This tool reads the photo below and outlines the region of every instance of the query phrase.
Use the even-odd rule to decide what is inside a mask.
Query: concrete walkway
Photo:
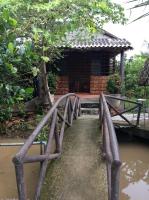
[[[101,154],[100,150],[101,142],[101,136],[99,130],[98,119],[93,118],[89,118],[81,118],[76,121],[74,121],[73,126],[66,130],[63,145],[63,152],[62,157],[56,160],[52,161],[49,165],[45,182],[42,191],[41,196],[41,200],[108,200],[107,190],[106,169],[105,162],[101,160]]]

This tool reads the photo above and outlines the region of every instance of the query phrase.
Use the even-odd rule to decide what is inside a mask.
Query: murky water
[[[136,140],[125,140],[125,142],[122,138],[119,142],[120,146],[120,153],[122,162],[121,173],[121,183],[120,187],[121,189],[121,193],[120,200],[149,200],[149,141],[147,142]],[[0,147],[0,200],[13,199],[13,198],[18,199],[17,192],[15,174],[14,167],[12,163],[12,158],[18,151],[20,147]],[[35,189],[37,183],[39,171],[39,164],[34,163],[32,164],[25,164],[25,181],[27,184],[27,189],[28,199],[32,200],[34,195]],[[39,146],[35,146],[31,148],[30,154],[38,154],[40,149]],[[0,140],[0,142],[14,142],[13,140],[9,140]],[[17,142],[21,142],[19,139]]]
[[[12,162],[12,157],[19,151],[20,147],[0,147],[0,200],[17,199],[18,199],[15,174],[14,166]],[[37,183],[39,171],[39,164],[35,163],[31,164],[25,164],[25,181],[27,184],[27,198],[31,200],[34,199],[33,196],[35,192],[35,188]],[[40,147],[36,145],[32,147],[30,152],[28,153],[31,155],[36,154],[40,152]],[[0,140],[0,143],[9,142],[23,142],[19,140],[18,141],[14,140],[10,140],[6,139],[8,140]]]
[[[121,172],[121,195],[120,200],[149,200],[149,142],[145,144],[145,141],[133,140],[131,141],[120,142],[120,151],[122,163]]]

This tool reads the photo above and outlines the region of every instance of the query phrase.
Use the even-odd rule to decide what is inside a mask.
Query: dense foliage
[[[146,98],[145,89],[144,87],[139,85],[139,74],[141,69],[143,68],[144,64],[145,61],[148,56],[149,55],[145,55],[141,54],[143,55],[136,55],[130,59],[126,61],[126,76],[125,81],[126,85],[125,86],[126,95],[130,97],[134,97],[138,98],[142,97]]]
[[[33,97],[33,78],[37,76],[39,77],[40,89],[39,97],[41,101],[46,102],[49,97],[49,90],[48,81],[50,85],[51,92],[54,92],[56,76],[51,74],[50,70],[47,71],[46,62],[50,67],[56,59],[61,57],[61,52],[58,47],[61,42],[66,42],[65,39],[66,33],[80,28],[84,29],[85,27],[88,32],[93,32],[102,27],[103,24],[109,21],[124,23],[125,21],[123,9],[120,5],[113,3],[109,0],[53,0],[49,1],[45,0],[0,0],[0,93],[1,97],[0,104],[0,123],[10,118],[15,105],[20,102],[23,103]]]
[[[24,70],[23,65],[26,64],[26,68],[25,73],[28,69],[28,65],[24,62],[26,58],[27,62],[29,62],[25,55],[20,53],[20,49],[18,45],[16,40],[17,36],[16,31],[18,25],[16,19],[13,18],[10,13],[8,9],[3,9],[1,10],[0,11],[0,43],[1,41],[0,50],[0,97],[1,95],[0,102],[0,121],[3,121],[10,118],[12,114],[12,109],[13,105],[23,100],[23,99],[25,95],[25,91],[21,85],[20,79],[22,79],[22,73]]]
[[[107,91],[111,94],[120,94],[121,90],[121,82],[120,75],[117,73],[110,75],[107,83]]]

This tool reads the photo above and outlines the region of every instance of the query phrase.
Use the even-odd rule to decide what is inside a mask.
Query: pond
[[[145,140],[135,139],[129,139],[128,135],[118,137],[120,148],[120,154],[122,162],[121,173],[120,189],[121,191],[120,196],[120,200],[149,200],[149,141],[145,143]],[[17,198],[17,191],[15,178],[14,167],[11,161],[13,155],[18,151],[20,147],[0,147],[0,180],[1,178],[0,185],[0,199],[8,199]],[[28,198],[33,200],[33,196],[38,178],[39,170],[39,164],[34,163],[32,164],[25,164],[25,175],[27,184]],[[35,154],[39,153],[39,146],[34,146],[31,150],[30,154]],[[8,140],[4,141],[1,140],[1,142],[14,142],[14,139]],[[16,138],[15,142],[22,142],[20,140],[16,141]]]
[[[20,147],[15,147],[17,146],[13,147],[0,147],[0,200],[3,199],[18,199],[17,196],[18,196],[16,184],[15,171],[14,166],[12,162],[12,157],[19,151]],[[27,184],[27,189],[28,199],[33,199],[33,197],[34,193],[38,178],[39,170],[40,165],[35,163],[31,164],[26,164],[24,165],[25,177],[25,181]],[[40,152],[40,148],[39,145],[36,145],[32,147],[29,153],[31,155],[36,154]],[[0,139],[0,142],[3,143],[7,142],[8,143],[19,142],[23,142],[22,140],[18,139]]]
[[[121,187],[120,199],[123,200],[148,200],[149,198],[149,142],[148,142],[135,138],[131,140],[121,140],[119,141],[120,147],[120,154],[122,162],[121,173],[121,181],[120,189]]]

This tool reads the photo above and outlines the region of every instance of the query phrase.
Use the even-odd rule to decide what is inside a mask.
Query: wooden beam
[[[125,56],[124,51],[121,51],[120,67],[120,71],[121,83],[121,94],[124,95],[125,95]]]

